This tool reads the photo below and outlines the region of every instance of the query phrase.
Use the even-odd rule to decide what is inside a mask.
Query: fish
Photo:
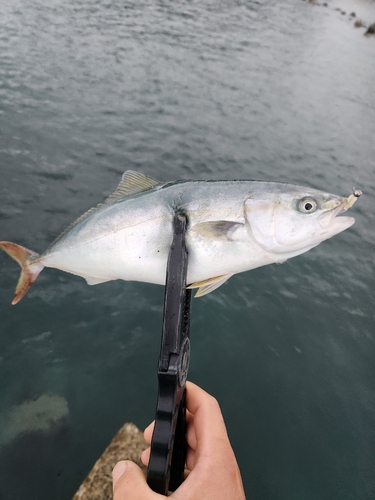
[[[104,202],[89,210],[69,226],[41,255],[22,246],[8,241],[0,241],[0,248],[10,255],[22,268],[12,303],[17,305],[45,267],[55,268],[85,278],[89,286],[119,279],[165,285],[168,253],[172,244],[174,215],[181,211],[188,218],[185,238],[188,255],[187,284],[189,289],[198,289],[196,297],[204,296],[216,289],[236,274],[270,264],[284,262],[313,248],[323,241],[349,228],[355,221],[353,217],[342,216],[356,201],[362,193],[356,189],[346,198],[310,188],[286,183],[243,180],[179,180],[171,182],[160,182],[139,172],[128,170],[123,175],[118,187]]]

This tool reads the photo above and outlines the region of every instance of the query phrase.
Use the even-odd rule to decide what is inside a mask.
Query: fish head
[[[282,254],[287,258],[303,253],[329,238],[352,226],[356,219],[340,215],[351,207],[362,193],[358,190],[353,189],[353,193],[347,198],[312,189],[288,185],[280,185],[277,190],[273,189],[261,192],[255,192],[245,201],[245,214],[247,230],[252,240],[266,251],[275,254]]]

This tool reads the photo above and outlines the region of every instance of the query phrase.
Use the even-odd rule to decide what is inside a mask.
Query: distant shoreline
[[[345,11],[338,7],[332,7],[326,2],[321,3],[316,0],[307,0],[307,2],[312,5],[324,7],[339,12],[341,15],[348,16],[350,20],[354,21],[352,25],[356,28],[362,28],[366,29],[363,36],[370,37],[375,37],[375,22],[368,24],[362,21],[362,19],[358,18],[355,12],[353,11],[349,14]]]

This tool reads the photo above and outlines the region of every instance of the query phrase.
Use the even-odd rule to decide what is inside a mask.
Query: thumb
[[[120,461],[115,467],[112,472],[113,484],[113,500],[123,500],[127,499],[138,500],[153,500],[157,495],[151,490],[147,484],[145,476],[142,470],[132,461]]]

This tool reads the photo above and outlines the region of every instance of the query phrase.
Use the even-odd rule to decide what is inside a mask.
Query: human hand
[[[235,456],[229,441],[225,425],[218,402],[206,392],[193,383],[187,382],[186,387],[187,425],[187,440],[188,446],[186,464],[187,468],[185,481],[169,496],[174,500],[245,500],[245,496],[240,473]],[[122,461],[117,464],[113,471],[113,500],[160,500],[165,497],[154,492],[148,486],[144,473],[136,464],[130,461]],[[144,435],[147,442],[151,442],[154,423],[145,429]],[[150,456],[150,447],[142,453],[142,462],[147,466]]]

